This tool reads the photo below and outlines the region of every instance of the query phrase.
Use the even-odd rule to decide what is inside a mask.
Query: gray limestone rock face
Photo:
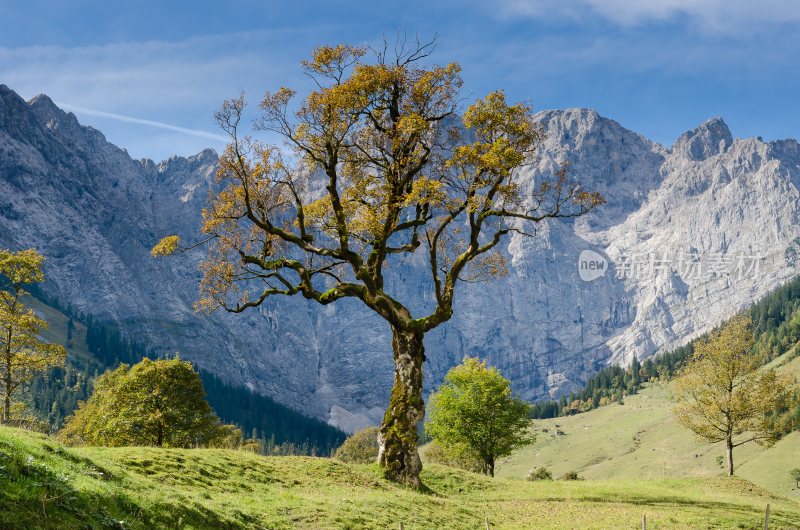
[[[545,139],[520,177],[525,192],[569,161],[571,174],[607,198],[607,204],[583,219],[540,223],[533,238],[515,234],[503,242],[510,275],[487,283],[459,285],[453,319],[426,336],[426,391],[434,389],[449,368],[469,354],[487,359],[513,381],[515,391],[527,400],[554,396],[575,389],[594,371],[609,363],[628,364],[635,354],[641,359],[679,345],[708,330],[797,273],[785,253],[800,235],[800,147],[794,139],[768,143],[755,139],[734,139],[722,119],[713,119],[682,135],[669,150],[586,108],[538,113]],[[27,102],[0,84],[0,248],[38,248],[46,257],[46,291],[81,311],[118,323],[128,336],[150,344],[160,353],[178,352],[209,371],[348,430],[380,422],[389,394],[392,374],[389,327],[353,299],[322,307],[300,298],[277,298],[247,313],[200,315],[194,312],[202,250],[191,251],[181,259],[152,259],[148,251],[162,236],[175,233],[190,241],[199,239],[200,211],[214,189],[217,154],[210,149],[190,158],[174,157],[165,161],[136,160],[42,95]],[[424,256],[412,256],[390,274],[386,284],[418,313],[433,306]],[[588,282],[582,279],[579,260],[585,250],[605,265],[602,274]]]

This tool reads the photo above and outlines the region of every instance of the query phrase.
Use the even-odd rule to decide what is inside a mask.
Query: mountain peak
[[[6,114],[7,120],[3,120],[1,116],[0,117],[0,125],[5,121],[10,120],[13,115],[17,115],[21,112],[20,108],[25,106],[24,100],[14,91],[4,84],[0,84],[0,115],[1,115]]]
[[[31,112],[29,106],[21,96],[7,86],[0,84],[0,131],[24,143],[37,143],[41,148],[44,137],[37,117]]]
[[[563,109],[539,111],[533,118],[543,126],[551,138],[559,142],[580,142],[588,139],[593,148],[601,138],[618,140],[622,137],[650,144],[653,143],[637,133],[626,128],[616,121],[601,115],[595,110],[590,108],[567,108]]]
[[[721,117],[714,117],[680,136],[673,147],[673,152],[681,153],[690,160],[703,160],[726,151],[733,144],[733,138],[727,125]]]
[[[54,129],[77,130],[81,128],[76,116],[72,113],[66,112],[57,106],[48,95],[39,94],[28,101],[28,106],[42,125],[50,129]]]
[[[12,90],[8,87],[8,86],[4,84],[0,84],[0,97],[4,96],[8,94],[17,94]]]
[[[605,118],[601,117],[596,110],[589,108],[567,108],[563,109],[556,109],[539,111],[535,117],[536,120],[545,123],[555,119],[563,122],[578,123],[582,124],[587,127],[590,127],[599,120],[605,120]]]
[[[44,94],[40,94],[35,96],[28,101],[28,105],[33,109],[44,110],[54,114],[63,115],[64,113],[52,100],[50,97]]]

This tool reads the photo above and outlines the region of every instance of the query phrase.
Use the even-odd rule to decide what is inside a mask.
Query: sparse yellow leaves
[[[576,194],[575,203],[581,205],[586,208],[593,208],[605,204],[606,202],[605,200],[599,192],[593,192],[581,191]]]
[[[421,70],[417,71],[417,77],[413,84],[411,94],[416,99],[421,101],[427,99],[431,99],[431,96],[437,92],[447,91],[460,89],[461,85],[460,75],[461,71],[461,66],[457,63],[450,63],[444,67],[436,66],[429,70]],[[449,94],[438,94],[441,96],[446,96]]]
[[[421,204],[427,204],[433,206],[438,206],[444,203],[447,198],[447,194],[443,184],[441,181],[431,179],[425,176],[421,176],[413,182],[411,191],[404,196],[403,207],[409,207]]]
[[[281,109],[286,107],[291,99],[296,93],[294,90],[286,87],[281,87],[276,93],[266,92],[259,105],[262,110],[273,109]]]
[[[538,136],[538,132],[531,119],[531,108],[527,105],[520,103],[512,105],[507,104],[504,91],[503,90],[492,92],[482,99],[469,106],[464,115],[463,120],[466,127],[474,130],[480,135],[503,134],[509,136]]]
[[[216,119],[234,140],[220,157],[218,180],[225,185],[203,211],[203,229],[212,246],[202,270],[200,310],[258,305],[267,295],[301,293],[323,304],[362,290],[341,288],[342,282],[330,272],[341,267],[360,288],[380,289],[389,254],[412,253],[427,244],[441,308],[422,326],[437,325],[451,316],[455,280],[505,275],[506,261],[492,249],[508,231],[500,218],[513,217],[536,221],[529,208],[541,207],[543,213],[558,217],[559,207],[589,209],[600,202],[599,196],[580,192],[561,173],[551,188],[535,189],[525,198],[514,177],[542,137],[527,104],[509,104],[503,91],[493,92],[469,107],[458,125],[457,114],[462,86],[461,67],[456,63],[435,66],[427,61],[433,44],[421,45],[416,51],[401,49],[393,60],[380,51],[373,60],[365,59],[366,48],[343,44],[318,47],[302,66],[317,86],[295,105],[290,103],[296,92],[286,87],[265,94],[260,103],[261,117],[255,127],[281,135],[295,155],[285,163],[277,147],[267,146],[238,133],[245,103],[242,97],[226,102]],[[394,322],[409,320],[408,312],[398,305],[370,303],[372,308]],[[152,250],[155,256],[175,251],[178,242],[166,239]],[[548,193],[564,201],[555,205],[545,200]],[[325,275],[325,281],[308,279],[315,274]]]
[[[304,205],[304,210],[306,221],[309,225],[314,225],[323,228],[329,226],[329,222],[333,214],[333,209],[329,195],[316,200]]]
[[[408,136],[421,133],[428,130],[429,126],[428,122],[420,115],[416,113],[412,113],[404,116],[400,119],[397,127],[401,134]]]
[[[245,102],[241,98],[226,105],[216,118],[234,141],[221,156],[218,179],[226,185],[203,211],[204,227],[211,246],[202,268],[200,311],[222,307],[235,313],[258,305],[272,295],[301,295],[325,305],[343,297],[357,297],[404,336],[419,337],[452,317],[456,281],[495,277],[507,273],[505,260],[495,247],[512,228],[502,220],[511,217],[536,222],[547,217],[583,214],[571,207],[577,188],[561,180],[553,187],[555,202],[547,203],[542,195],[523,196],[513,177],[542,137],[527,105],[508,105],[502,92],[494,92],[470,107],[463,119],[472,143],[464,145],[463,128],[456,124],[462,84],[459,65],[430,66],[428,57],[435,43],[411,45],[399,40],[392,59],[389,49],[376,52],[374,61],[363,60],[366,49],[347,45],[319,47],[302,66],[317,86],[291,112],[288,107],[294,92],[286,88],[264,96],[257,128],[281,135],[294,152],[293,167],[281,161],[276,148],[267,148],[237,133]],[[429,261],[436,304],[432,314],[418,318],[384,286],[384,269],[409,262],[389,258],[417,252],[423,244],[428,250],[416,255]],[[397,435],[415,441],[414,422],[403,421]],[[577,201],[593,204],[593,197],[579,194]],[[397,395],[419,395],[407,388]],[[163,254],[175,249],[165,244]],[[530,207],[542,209],[530,216]]]
[[[461,178],[471,182],[478,188],[490,185],[497,187],[512,184],[508,179],[513,171],[525,163],[527,157],[541,137],[540,129],[533,121],[530,107],[523,104],[507,105],[503,91],[491,93],[468,108],[463,117],[464,126],[472,130],[475,138],[475,142],[455,148],[453,156],[446,162],[447,167],[458,169],[458,173]],[[506,188],[507,199],[511,188]]]
[[[172,235],[162,238],[152,249],[150,254],[154,257],[161,257],[168,256],[174,253],[177,249],[180,241],[180,237],[176,235]]]
[[[471,263],[466,275],[462,279],[469,282],[480,282],[507,276],[509,272],[506,258],[499,252],[490,252],[476,257]]]
[[[302,65],[309,71],[325,76],[332,76],[340,73],[346,68],[354,63],[367,52],[365,47],[358,47],[346,44],[339,44],[335,46],[321,46],[315,49],[312,53],[312,59],[302,61]]]
[[[209,313],[224,306],[227,298],[231,293],[238,294],[235,283],[237,272],[237,265],[227,253],[224,245],[217,242],[213,247],[207,259],[201,263],[200,270],[203,275],[200,286],[201,297],[194,305],[195,311]]]
[[[357,180],[342,191],[341,195],[342,211],[347,232],[360,238],[374,239],[378,237],[384,226],[387,212],[386,203],[388,196],[380,187],[380,182],[373,177],[367,176]],[[304,206],[307,223],[334,238],[338,237],[338,220],[335,215],[330,196],[325,196]]]
[[[47,330],[47,323],[23,303],[23,296],[28,293],[23,289],[27,284],[44,281],[44,276],[41,267],[44,259],[36,250],[30,249],[17,252],[0,249],[0,276],[3,280],[0,292],[0,387],[3,405],[1,421],[7,423],[10,419],[10,404],[13,394],[24,384],[31,380],[37,372],[43,371],[52,366],[63,364],[67,352],[62,346],[46,343],[39,338],[42,331]]]
[[[766,443],[774,442],[779,434],[776,430],[774,414],[785,404],[786,395],[795,384],[789,378],[779,375],[771,369],[759,368],[764,360],[762,356],[753,351],[754,339],[749,316],[741,315],[734,318],[720,330],[713,332],[710,337],[697,343],[691,360],[674,383],[678,404],[674,410],[677,422],[709,442],[726,441],[729,448],[729,473],[733,474],[732,447],[751,441]]]
[[[0,248],[0,274],[8,278],[11,283],[20,285],[40,282],[44,280],[42,269],[44,257],[34,249],[30,249],[14,252]]]
[[[365,103],[373,96],[392,87],[396,84],[402,84],[406,73],[403,69],[380,64],[374,65],[359,64],[355,66],[352,74],[342,85],[352,96],[359,95]]]

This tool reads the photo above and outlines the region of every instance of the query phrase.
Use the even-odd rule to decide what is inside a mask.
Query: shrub
[[[552,480],[552,474],[547,468],[543,467],[538,467],[540,468],[535,468],[530,471],[527,476],[527,480],[529,481]]]
[[[430,397],[429,420],[425,425],[426,433],[453,454],[481,455],[483,474],[494,476],[495,461],[510,454],[514,449],[532,443],[535,438],[530,431],[530,405],[512,395],[511,382],[503,376],[497,368],[491,367],[475,358],[466,357],[462,363],[448,372],[441,387]]]
[[[262,443],[259,439],[244,438],[241,430],[234,425],[220,423],[215,429],[209,432],[209,440],[204,447],[213,448],[229,449],[246,451],[261,454],[263,451]]]
[[[108,446],[209,447],[229,447],[241,445],[242,432],[234,426],[222,424],[207,402],[200,378],[190,363],[179,359],[155,360],[145,359],[132,366],[123,364],[113,371],[108,371],[95,380],[93,392],[87,402],[79,402],[79,408],[66,421],[58,436],[61,441],[69,445]]]
[[[795,468],[790,471],[790,475],[792,476],[793,480],[795,480],[797,489],[798,488],[800,488],[800,469],[796,468]]]
[[[462,451],[458,453],[449,452],[446,448],[435,442],[431,442],[423,448],[425,459],[431,462],[457,468],[476,473],[482,473],[484,464],[481,458],[466,451]]]
[[[25,429],[43,433],[48,433],[50,429],[50,424],[36,416],[27,404],[22,402],[12,402],[9,412],[9,418],[6,425]]]
[[[560,480],[570,481],[571,480],[582,480],[582,479],[578,474],[576,471],[571,471],[564,473],[560,478]]]
[[[377,461],[378,455],[378,441],[379,427],[368,427],[356,432],[345,440],[340,447],[336,449],[334,457],[344,462],[353,463],[372,463]]]

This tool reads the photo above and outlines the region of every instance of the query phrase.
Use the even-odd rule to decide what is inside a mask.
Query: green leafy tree
[[[753,352],[754,340],[750,316],[742,315],[733,318],[727,325],[696,344],[693,356],[675,381],[675,390],[678,403],[674,410],[677,421],[708,442],[725,442],[728,475],[732,476],[734,472],[733,449],[748,442],[773,443],[781,434],[780,419],[775,412],[785,408],[790,397],[793,380],[770,369],[758,369],[763,363],[763,358]]]
[[[793,468],[790,472],[790,474],[792,478],[795,482],[796,484],[796,488],[800,488],[800,468]]]
[[[512,396],[510,382],[494,367],[490,367],[476,358],[467,357],[462,364],[451,369],[446,376],[443,385],[430,399],[430,419],[425,426],[426,433],[437,443],[453,454],[471,453],[478,456],[483,463],[482,472],[493,477],[496,459],[510,454],[514,449],[533,442],[534,438],[530,431],[529,404]]]
[[[1,420],[4,424],[12,422],[12,396],[24,384],[33,379],[36,374],[54,366],[63,365],[67,352],[62,346],[43,342],[39,336],[47,327],[47,323],[24,304],[25,286],[43,281],[42,263],[44,259],[36,250],[31,249],[14,252],[0,249],[0,384],[3,399]]]
[[[421,453],[425,461],[457,468],[476,473],[482,473],[484,468],[484,464],[483,460],[471,451],[460,451],[455,453],[446,449],[436,442],[432,441],[423,447]]]
[[[379,431],[379,427],[367,427],[349,436],[335,452],[335,458],[345,462],[354,463],[372,463],[377,461],[379,449],[378,441]]]
[[[207,403],[200,378],[190,363],[176,359],[156,361],[145,359],[133,366],[122,364],[115,370],[106,372],[95,380],[94,391],[87,402],[81,402],[75,413],[67,419],[58,436],[66,443],[99,446],[146,446],[185,447],[208,446],[234,447],[241,442],[242,433],[233,426],[223,425]]]
[[[434,43],[407,46],[403,42],[372,51],[351,45],[321,46],[302,67],[317,87],[298,103],[289,87],[264,95],[257,127],[281,136],[294,151],[293,157],[282,156],[280,147],[262,144],[245,135],[241,124],[245,106],[243,97],[225,102],[216,119],[233,140],[221,157],[218,177],[224,188],[203,212],[209,251],[203,270],[201,310],[243,311],[276,296],[301,296],[324,305],[350,297],[383,318],[391,328],[395,380],[381,428],[379,460],[387,478],[420,487],[417,427],[424,417],[423,387],[424,335],[452,318],[458,281],[479,281],[506,273],[506,264],[498,246],[508,233],[532,234],[532,225],[542,220],[583,215],[603,202],[599,194],[587,192],[568,178],[566,167],[528,187],[518,179],[543,136],[528,104],[510,104],[499,90],[469,105],[460,116],[462,78],[459,64],[427,65]],[[433,303],[424,313],[413,312],[403,298],[409,287],[385,281],[385,275],[405,268],[412,259],[425,265]],[[153,248],[153,255],[166,255],[182,248],[177,236],[167,236]]]

